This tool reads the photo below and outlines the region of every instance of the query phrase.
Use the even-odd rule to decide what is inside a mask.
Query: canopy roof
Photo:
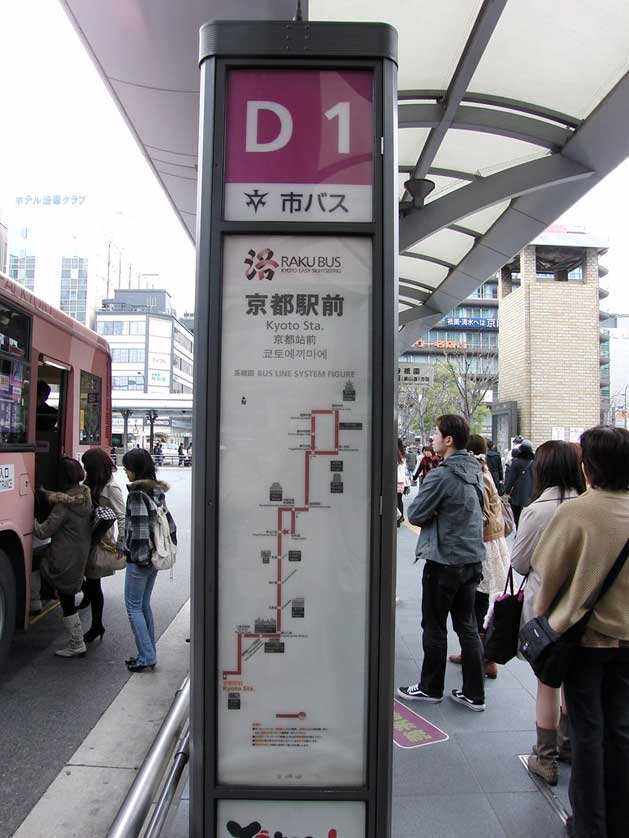
[[[400,350],[406,348],[535,237],[629,154],[629,4],[624,0],[605,0],[604,4],[568,0],[422,0],[310,0],[301,4],[309,20],[381,21],[393,24],[399,31],[399,177],[401,205],[399,279]],[[199,93],[198,30],[209,19],[290,19],[295,12],[296,0],[124,0],[61,0],[185,228],[194,236]],[[422,206],[414,207],[403,183],[411,178],[435,183]]]

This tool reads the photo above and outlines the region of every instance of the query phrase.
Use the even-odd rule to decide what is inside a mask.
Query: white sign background
[[[13,464],[0,464],[0,492],[12,491],[15,487],[15,468]]]
[[[255,825],[259,824],[258,836],[262,831],[266,835],[274,835],[278,832],[285,836],[312,836],[312,838],[365,838],[365,804],[361,802],[319,801],[301,801],[295,802],[281,801],[221,800],[218,804],[218,815],[217,838],[236,838],[237,827],[245,828],[250,826],[252,831]],[[233,825],[231,832],[227,826],[228,822]]]
[[[218,775],[221,783],[260,785],[359,785],[365,782],[370,501],[371,321],[372,250],[368,238],[264,236],[226,236],[224,253],[220,459],[219,559]],[[315,294],[319,297],[318,315],[272,315],[270,305],[275,294]],[[252,249],[257,253],[270,249],[277,267],[272,278],[246,280],[248,253]],[[290,511],[282,513],[282,563],[278,563],[278,507],[289,508],[291,499],[302,512],[296,513],[293,534]],[[322,316],[322,296],[342,297],[343,315]],[[266,314],[248,314],[248,295],[266,295]],[[310,455],[312,412],[329,411],[316,416],[315,449],[334,453]],[[265,637],[255,620],[276,621],[275,638]],[[339,421],[360,427],[340,429],[335,450],[335,410]],[[282,501],[269,499],[272,483],[281,486]],[[283,651],[266,651],[268,642],[283,644]],[[289,551],[301,550],[300,561],[289,560]],[[308,460],[309,489],[304,480]],[[314,351],[315,357],[295,355]],[[278,608],[278,577],[281,584]]]

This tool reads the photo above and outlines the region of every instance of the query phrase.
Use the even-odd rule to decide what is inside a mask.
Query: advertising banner
[[[370,473],[372,245],[369,237],[329,236],[230,235],[224,238],[221,375],[219,555],[219,590],[218,776],[220,783],[273,786],[359,785],[365,783],[369,573],[370,559]],[[319,834],[306,827],[303,834]]]
[[[365,222],[372,220],[373,146],[373,75],[370,71],[289,69],[285,70],[233,70],[228,75],[228,115],[225,190],[225,216],[226,220]]]
[[[296,802],[276,801],[231,800],[219,802],[217,838],[262,838],[292,836],[299,838],[363,838],[365,831],[365,804],[361,802],[320,801],[316,802],[300,801]]]

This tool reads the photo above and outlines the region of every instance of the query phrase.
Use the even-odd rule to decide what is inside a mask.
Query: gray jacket
[[[408,520],[421,528],[416,548],[416,560],[422,559],[453,566],[457,566],[484,561],[486,554],[483,538],[483,481],[481,464],[463,449],[451,454],[439,467],[432,470],[427,474],[415,498],[408,509]]]

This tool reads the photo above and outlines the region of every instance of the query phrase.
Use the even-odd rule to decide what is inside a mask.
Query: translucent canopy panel
[[[420,80],[422,89],[446,89],[481,5],[481,0],[406,0],[384,3],[379,0],[309,0],[309,16],[310,20],[365,21],[384,22],[392,25],[400,32],[398,89],[416,89]]]
[[[473,240],[468,236],[448,229],[444,229],[424,239],[419,243],[410,248],[410,252],[420,253],[434,258],[438,258],[456,265],[470,249],[473,245]]]
[[[414,166],[424,146],[426,140],[430,132],[429,128],[407,128],[398,132],[398,164],[406,166]]]
[[[429,172],[428,178],[435,183],[435,188],[426,199],[426,203],[437,200],[444,195],[467,184],[467,181],[449,177],[438,176]]]
[[[548,155],[547,149],[525,142],[493,134],[464,130],[449,130],[434,159],[434,166],[448,169],[463,170],[486,176],[512,166]]]
[[[511,201],[503,201],[487,208],[466,216],[457,223],[461,226],[480,233],[485,233],[504,212],[508,207]]]
[[[517,0],[507,4],[469,86],[470,91],[487,93],[535,104],[581,119],[585,119],[627,71],[629,35],[629,3],[624,0]]]
[[[403,255],[399,255],[398,264],[399,276],[414,280],[423,285],[433,289],[437,288],[446,277],[449,271],[447,267],[431,262]]]

